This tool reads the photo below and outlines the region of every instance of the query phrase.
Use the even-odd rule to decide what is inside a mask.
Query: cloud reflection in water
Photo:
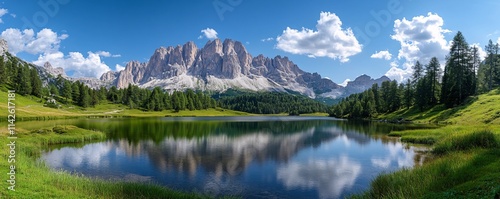
[[[339,197],[343,189],[352,187],[360,173],[362,168],[361,164],[351,160],[346,156],[341,156],[340,158],[327,160],[311,160],[307,162],[292,162],[279,168],[278,167],[277,176],[278,180],[282,181],[288,189],[299,188],[314,188],[318,190],[320,198],[335,198]]]

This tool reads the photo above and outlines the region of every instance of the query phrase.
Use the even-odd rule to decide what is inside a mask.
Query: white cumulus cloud
[[[268,38],[262,39],[260,40],[263,42],[267,42],[272,41],[275,39],[271,37]]]
[[[111,69],[101,60],[101,56],[105,57],[108,56],[117,56],[105,51],[93,52],[88,52],[87,58],[81,52],[70,52],[66,55],[62,52],[59,49],[61,41],[69,37],[69,35],[65,34],[60,35],[50,29],[43,29],[36,33],[31,29],[26,29],[22,31],[18,29],[8,28],[0,34],[0,37],[7,41],[9,48],[9,52],[15,55],[20,52],[24,52],[35,55],[38,55],[38,59],[32,62],[35,64],[42,65],[46,62],[50,62],[52,66],[62,68],[73,77],[99,77],[104,73]]]
[[[385,50],[386,51],[380,51],[375,53],[371,55],[371,58],[377,59],[381,59],[390,60],[392,59],[392,55],[389,51]]]
[[[476,47],[478,50],[478,54],[480,58],[480,60],[484,60],[487,56],[487,52],[485,51],[484,50],[479,43],[475,43],[470,46],[471,47]]]
[[[443,68],[444,66],[445,58],[449,51],[450,46],[450,42],[446,40],[444,34],[452,32],[450,30],[443,28],[444,22],[443,18],[438,15],[439,14],[428,13],[426,17],[422,15],[413,17],[411,20],[404,18],[395,20],[394,25],[394,33],[391,38],[399,42],[401,46],[398,55],[398,59],[404,62],[403,67],[396,67],[392,66],[390,70],[385,75],[389,77],[397,80],[401,79],[401,81],[409,77],[412,72],[411,66],[417,61],[419,61],[424,64],[428,63],[432,57],[437,57],[440,61]]]
[[[86,58],[82,53],[78,52],[69,52],[69,55],[65,55],[61,52],[57,52],[53,53],[46,53],[39,56],[38,60],[32,62],[37,65],[42,65],[46,62],[50,62],[52,66],[57,67],[62,67],[66,73],[70,73],[74,77],[94,77],[98,78],[104,73],[110,70],[109,66],[102,62],[99,54],[92,52],[88,52]]]
[[[217,38],[217,34],[218,34],[214,29],[210,28],[208,28],[201,30],[201,32],[204,33],[197,38],[199,39],[205,38],[210,39],[215,39]]]
[[[22,31],[18,29],[9,28],[1,33],[0,37],[4,39],[8,42],[9,52],[15,55],[20,52],[26,52],[31,54],[35,54],[58,51],[60,43],[63,39],[69,38],[67,34],[58,35],[58,34],[50,29],[43,29],[36,34],[32,29],[26,29]]]
[[[119,54],[115,54],[117,55],[113,54],[109,53],[111,52],[105,51],[97,51],[96,54],[97,54],[104,57],[111,57],[115,58],[117,57],[121,57],[121,55]]]
[[[4,8],[0,8],[0,19],[0,23],[4,23],[2,19],[1,18],[2,17],[9,12],[8,11],[8,10]]]
[[[338,85],[345,87],[347,86],[348,82],[352,81],[349,79],[345,79],[344,82],[343,82],[340,84]]]
[[[116,64],[115,69],[115,71],[119,72],[120,71],[124,70],[125,68],[125,67],[118,64]]]
[[[294,29],[287,27],[280,36],[277,37],[277,48],[286,52],[294,54],[304,54],[310,57],[328,57],[334,59],[338,59],[342,62],[346,62],[349,61],[349,57],[357,54],[362,51],[362,46],[358,41],[350,28],[344,29],[342,27],[342,22],[338,16],[334,13],[326,12],[320,12],[320,18],[317,22],[316,29],[318,30],[313,30],[305,28],[301,30]]]
[[[391,68],[386,72],[385,76],[386,76],[392,80],[395,80],[399,82],[402,82],[409,77],[410,77],[413,72],[412,68],[406,65],[402,66],[404,67],[399,67],[399,64],[396,62],[391,62]]]

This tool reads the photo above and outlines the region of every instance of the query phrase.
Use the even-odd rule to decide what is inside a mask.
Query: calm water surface
[[[398,141],[384,136],[391,130],[409,127],[384,124],[351,122],[321,117],[197,117],[195,118],[153,118],[83,119],[67,121],[54,121],[43,125],[67,123],[88,129],[96,129],[107,133],[108,140],[78,146],[74,145],[56,146],[44,152],[42,158],[52,169],[65,170],[90,176],[95,176],[107,179],[158,183],[175,189],[199,192],[213,196],[234,195],[247,198],[340,198],[366,190],[371,180],[381,173],[414,166],[417,155],[414,148],[406,146]]]

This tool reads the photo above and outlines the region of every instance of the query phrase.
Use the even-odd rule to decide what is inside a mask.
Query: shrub
[[[43,129],[34,130],[30,133],[46,134],[51,133],[52,131],[52,129],[48,128],[41,128]]]
[[[53,131],[58,134],[62,134],[67,133],[67,131],[66,127],[61,126],[57,126],[53,128]]]

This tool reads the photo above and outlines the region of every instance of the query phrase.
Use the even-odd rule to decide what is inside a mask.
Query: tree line
[[[367,118],[375,116],[379,114],[393,112],[404,108],[408,109],[414,107],[422,111],[436,105],[441,104],[448,108],[454,107],[462,104],[469,97],[481,93],[488,92],[493,89],[500,86],[500,60],[498,54],[499,44],[495,44],[490,40],[488,44],[485,48],[487,55],[483,62],[479,54],[479,50],[477,46],[469,46],[460,30],[454,37],[443,71],[437,58],[433,57],[428,64],[423,65],[417,60],[412,68],[413,72],[412,76],[406,82],[398,84],[395,80],[383,82],[381,85],[375,84],[369,89],[361,93],[351,95],[329,109],[330,116],[341,118]]]
[[[33,95],[39,97],[41,97],[43,93],[43,85],[36,68],[30,67],[27,63],[20,62],[16,59],[5,61],[4,56],[0,56],[0,85],[5,85],[9,83],[13,86],[11,88],[16,89],[16,92],[22,95]]]
[[[199,110],[211,108],[215,108],[217,104],[210,96],[199,91],[196,92],[190,89],[183,92],[181,91],[175,91],[171,93],[165,91],[159,87],[156,87],[152,90],[145,88],[141,88],[136,85],[129,84],[127,88],[119,89],[114,86],[108,89],[102,86],[98,89],[92,89],[78,81],[72,82],[59,76],[55,84],[50,86],[55,89],[52,93],[62,96],[64,101],[68,103],[72,102],[75,104],[85,108],[91,106],[93,107],[101,101],[107,100],[112,103],[125,105],[131,109],[138,109],[148,111],[155,111],[172,110],[177,111],[186,110]]]
[[[287,113],[291,115],[297,115],[307,113],[322,112],[326,112],[327,108],[327,105],[304,96],[294,95],[288,93],[272,92],[260,92],[256,93],[246,93],[235,96],[225,96],[219,99],[219,105],[223,108],[246,112],[260,114],[272,114]]]
[[[163,91],[159,86],[152,90],[144,88],[140,88],[135,85],[129,85],[127,88],[119,89],[113,86],[111,88],[101,87],[97,89],[91,88],[79,81],[73,82],[66,79],[60,75],[55,78],[49,78],[48,83],[44,86],[40,77],[39,72],[35,66],[27,63],[7,53],[7,60],[4,60],[4,56],[0,56],[0,87],[5,86],[6,88],[15,89],[18,94],[27,96],[30,95],[47,99],[47,106],[57,107],[57,102],[50,100],[51,98],[65,104],[72,104],[80,106],[84,108],[90,107],[94,107],[100,103],[106,101],[117,104],[122,104],[127,106],[131,109],[139,109],[147,111],[153,111],[172,110],[176,111],[185,110],[199,110],[217,107],[217,102],[207,94],[189,89],[183,92],[179,91],[175,91],[171,93]]]
[[[76,105],[83,108],[94,107],[99,104],[104,102],[124,105],[131,109],[138,109],[146,111],[153,111],[172,110],[176,111],[187,110],[198,110],[212,108],[219,106],[223,108],[253,113],[266,114],[288,113],[292,115],[297,115],[305,113],[324,112],[328,109],[326,105],[304,96],[290,94],[286,93],[266,92],[253,93],[241,92],[231,90],[227,92],[229,94],[218,94],[224,96],[217,101],[208,94],[200,91],[196,91],[189,89],[182,91],[166,92],[159,87],[152,89],[141,88],[135,85],[128,85],[128,87],[120,89],[114,86],[110,87],[91,88],[80,81],[73,82],[60,76],[48,78],[45,87],[43,84],[36,66],[25,62],[7,53],[8,61],[4,61],[2,56],[0,56],[0,87],[5,84],[6,88],[15,89],[18,94],[27,96],[32,95],[46,100],[46,104],[51,107],[59,107],[60,103],[68,105]]]

